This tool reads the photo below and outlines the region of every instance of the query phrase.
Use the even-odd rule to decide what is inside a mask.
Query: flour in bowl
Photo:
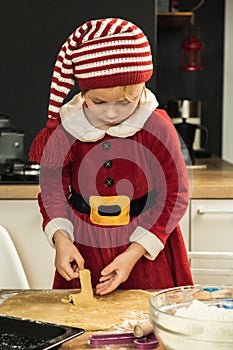
[[[176,311],[175,315],[180,316],[186,317],[199,320],[209,321],[213,321],[217,322],[226,321],[233,322],[233,309],[229,309],[221,307],[219,307],[216,305],[209,305],[202,302],[198,300],[194,300],[190,305],[190,306],[186,308],[186,307],[181,308]]]
[[[182,307],[175,312],[175,316],[179,316],[173,318],[162,316],[163,320],[163,324],[166,329],[169,330],[169,333],[161,331],[160,337],[166,349],[193,350],[233,350],[233,309],[229,309],[216,306],[218,305],[209,305],[195,299],[188,307]]]

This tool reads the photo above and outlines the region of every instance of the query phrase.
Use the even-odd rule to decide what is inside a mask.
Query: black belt
[[[156,202],[156,192],[157,191],[153,190],[151,192],[147,193],[141,197],[137,199],[134,199],[130,201],[130,216],[133,217],[138,216],[141,212],[146,210],[152,207]],[[72,205],[74,209],[82,213],[90,215],[90,210],[89,199],[85,199],[79,194],[72,189],[71,190],[71,194],[69,200],[69,201]],[[101,214],[107,216],[119,215],[118,211],[115,213],[111,211],[112,212],[107,212]]]

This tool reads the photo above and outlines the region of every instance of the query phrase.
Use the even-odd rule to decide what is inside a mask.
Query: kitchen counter
[[[233,199],[233,164],[227,162],[216,156],[212,156],[211,158],[198,159],[194,167],[188,171],[191,173],[191,191],[190,195],[192,199],[218,198],[225,199]],[[0,184],[0,199],[36,199],[39,191],[39,185],[27,184]]]
[[[39,192],[39,185],[35,184],[0,184],[0,199],[37,199],[37,196]]]
[[[192,199],[233,199],[233,164],[223,160],[215,155],[210,158],[206,159],[198,159],[196,163],[196,169],[195,166],[192,170],[192,191],[190,195]]]

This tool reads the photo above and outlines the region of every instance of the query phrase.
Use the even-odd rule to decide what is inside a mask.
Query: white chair
[[[21,261],[17,252],[14,244],[8,232],[4,227],[0,225],[0,289],[30,289],[29,284],[23,267]]]

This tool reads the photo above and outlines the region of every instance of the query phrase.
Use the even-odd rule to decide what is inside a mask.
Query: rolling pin
[[[149,334],[153,333],[153,327],[150,321],[148,320],[142,320],[144,321],[140,321],[134,326],[133,330],[134,336],[138,338],[149,335]]]

